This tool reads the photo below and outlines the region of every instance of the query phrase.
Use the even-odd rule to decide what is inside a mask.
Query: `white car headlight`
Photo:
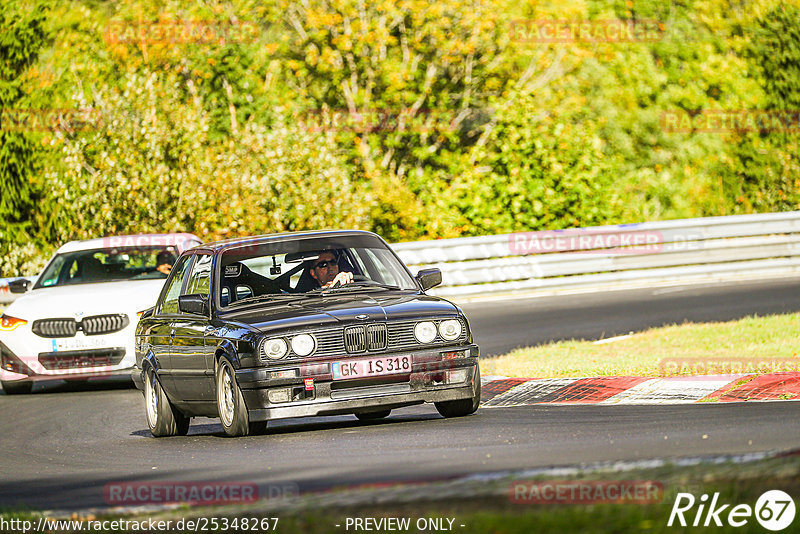
[[[266,340],[262,345],[262,354],[270,359],[280,359],[286,356],[288,349],[286,342],[283,338],[272,338]]]
[[[435,339],[437,332],[436,327],[433,322],[425,321],[416,324],[414,331],[415,338],[421,343],[425,344],[430,343]]]
[[[301,334],[293,337],[291,340],[291,345],[293,352],[299,356],[307,356],[313,352],[315,348],[315,341],[314,337],[308,334]]]
[[[439,333],[443,339],[448,341],[452,341],[456,339],[461,335],[462,331],[462,327],[460,321],[456,320],[444,320],[439,325]]]

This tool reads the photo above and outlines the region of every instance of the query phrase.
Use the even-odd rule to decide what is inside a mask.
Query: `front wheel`
[[[144,390],[147,423],[151,432],[154,437],[160,437],[180,435],[187,435],[190,423],[190,418],[184,415],[171,404],[159,382],[152,368],[148,367],[145,373]]]
[[[10,381],[12,382],[4,381],[1,382],[3,391],[8,395],[21,394],[26,394],[32,391],[33,381],[20,381]]]
[[[235,372],[233,366],[227,358],[223,357],[219,360],[216,371],[217,406],[221,423],[226,433],[230,436],[245,436],[250,434],[263,433],[266,429],[266,422],[262,421],[254,422],[249,422],[249,416],[243,396],[235,378]]]
[[[474,381],[475,386],[473,396],[469,398],[449,401],[438,402],[434,403],[437,410],[444,418],[468,416],[477,410],[480,403],[481,394],[480,371],[476,364],[475,380]]]

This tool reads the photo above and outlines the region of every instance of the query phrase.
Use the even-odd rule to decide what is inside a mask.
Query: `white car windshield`
[[[94,249],[58,254],[52,259],[38,279],[34,289],[46,287],[137,279],[165,279],[178,254],[174,246],[139,246],[137,247],[125,247]]]
[[[221,259],[219,291],[220,305],[224,307],[239,301],[250,301],[255,298],[277,298],[281,295],[314,294],[324,291],[336,292],[394,290],[417,290],[417,285],[404,266],[384,243],[375,237],[358,235],[332,238],[311,238],[235,248],[224,252]],[[343,272],[351,273],[350,283],[324,288],[324,280]]]

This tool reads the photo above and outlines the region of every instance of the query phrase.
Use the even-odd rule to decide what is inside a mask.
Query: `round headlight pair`
[[[424,321],[416,324],[414,331],[415,338],[421,343],[425,344],[433,342],[436,337],[437,333],[446,341],[452,341],[457,339],[462,333],[462,326],[459,320],[452,319],[442,321],[437,328],[433,322],[429,321]]]
[[[284,358],[288,352],[288,346],[284,338],[270,338],[263,343],[261,350],[263,355],[270,359],[276,360]],[[292,350],[295,354],[302,357],[307,356],[313,352],[316,346],[315,339],[312,335],[306,334],[302,334],[291,337],[290,341]]]

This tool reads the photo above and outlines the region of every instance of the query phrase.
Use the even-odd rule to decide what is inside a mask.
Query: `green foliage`
[[[40,272],[44,267],[49,256],[50,251],[48,246],[37,247],[34,243],[29,242],[25,244],[13,244],[7,245],[6,249],[0,257],[0,276],[5,277],[11,277],[20,274],[32,274]]]
[[[32,235],[31,226],[37,195],[32,177],[37,167],[37,145],[30,134],[20,131],[6,114],[13,115],[18,111],[32,108],[32,103],[23,90],[23,81],[26,71],[35,63],[47,37],[44,27],[45,9],[40,3],[29,8],[24,8],[16,1],[5,3],[0,14],[0,110],[0,221],[4,222],[0,228],[0,256],[7,254],[14,244],[24,243]]]
[[[781,2],[759,20],[754,32],[755,36],[752,42],[752,58],[762,76],[768,109],[800,111],[800,47],[800,7]]]
[[[97,91],[95,102],[76,101],[76,106],[97,109],[99,120],[86,127],[93,130],[77,136],[60,131],[52,140],[52,147],[60,151],[64,165],[53,165],[47,177],[52,189],[48,201],[55,207],[50,231],[57,241],[123,233],[190,231],[208,240],[241,233],[265,233],[300,230],[328,226],[336,219],[336,226],[366,228],[366,200],[350,181],[346,164],[338,157],[330,136],[307,132],[282,122],[269,129],[250,121],[244,124],[237,140],[215,141],[210,134],[212,120],[194,86],[174,74],[130,73],[122,90],[107,88]],[[181,96],[187,91],[195,96],[187,102]]]
[[[11,0],[5,2],[0,38],[1,108],[90,110],[93,121],[36,132],[0,131],[0,267],[4,275],[29,273],[53,245],[72,239],[131,232],[193,231],[205,239],[312,228],[366,227],[394,241],[800,208],[800,164],[797,131],[676,131],[664,126],[666,113],[693,115],[711,110],[800,110],[800,13],[797,0],[725,0],[674,2],[655,0],[540,0],[521,3],[504,0],[403,0],[355,1],[224,0],[219,2],[57,0],[45,11]],[[656,21],[657,39],[625,41],[580,39],[564,42],[525,42],[513,30],[512,20]],[[189,39],[174,33],[189,27]]]
[[[309,3],[281,2],[282,21],[287,30],[279,54],[285,61],[284,79],[297,91],[298,120],[332,131],[349,154],[360,179],[366,182],[373,192],[376,206],[372,213],[373,228],[391,240],[415,238],[421,233],[420,222],[424,216],[423,199],[428,180],[410,177],[447,169],[475,141],[474,122],[491,97],[499,95],[506,81],[501,54],[507,40],[503,4],[496,1],[464,3],[458,0],[446,0],[433,3],[419,0],[388,0],[369,2],[317,0]]]
[[[464,233],[474,235],[490,233],[561,228],[601,224],[615,219],[618,197],[613,188],[614,161],[603,154],[604,143],[597,134],[597,126],[589,122],[573,124],[569,119],[553,113],[536,114],[536,99],[531,95],[520,97],[514,108],[496,114],[496,124],[487,138],[487,142],[473,152],[474,164],[454,180],[444,194],[452,199],[465,220]]]
[[[780,2],[748,27],[754,36],[746,51],[763,89],[763,109],[791,121],[789,127],[752,132],[741,132],[733,137],[732,158],[725,176],[729,176],[728,201],[735,211],[779,211],[800,209],[800,7]]]

